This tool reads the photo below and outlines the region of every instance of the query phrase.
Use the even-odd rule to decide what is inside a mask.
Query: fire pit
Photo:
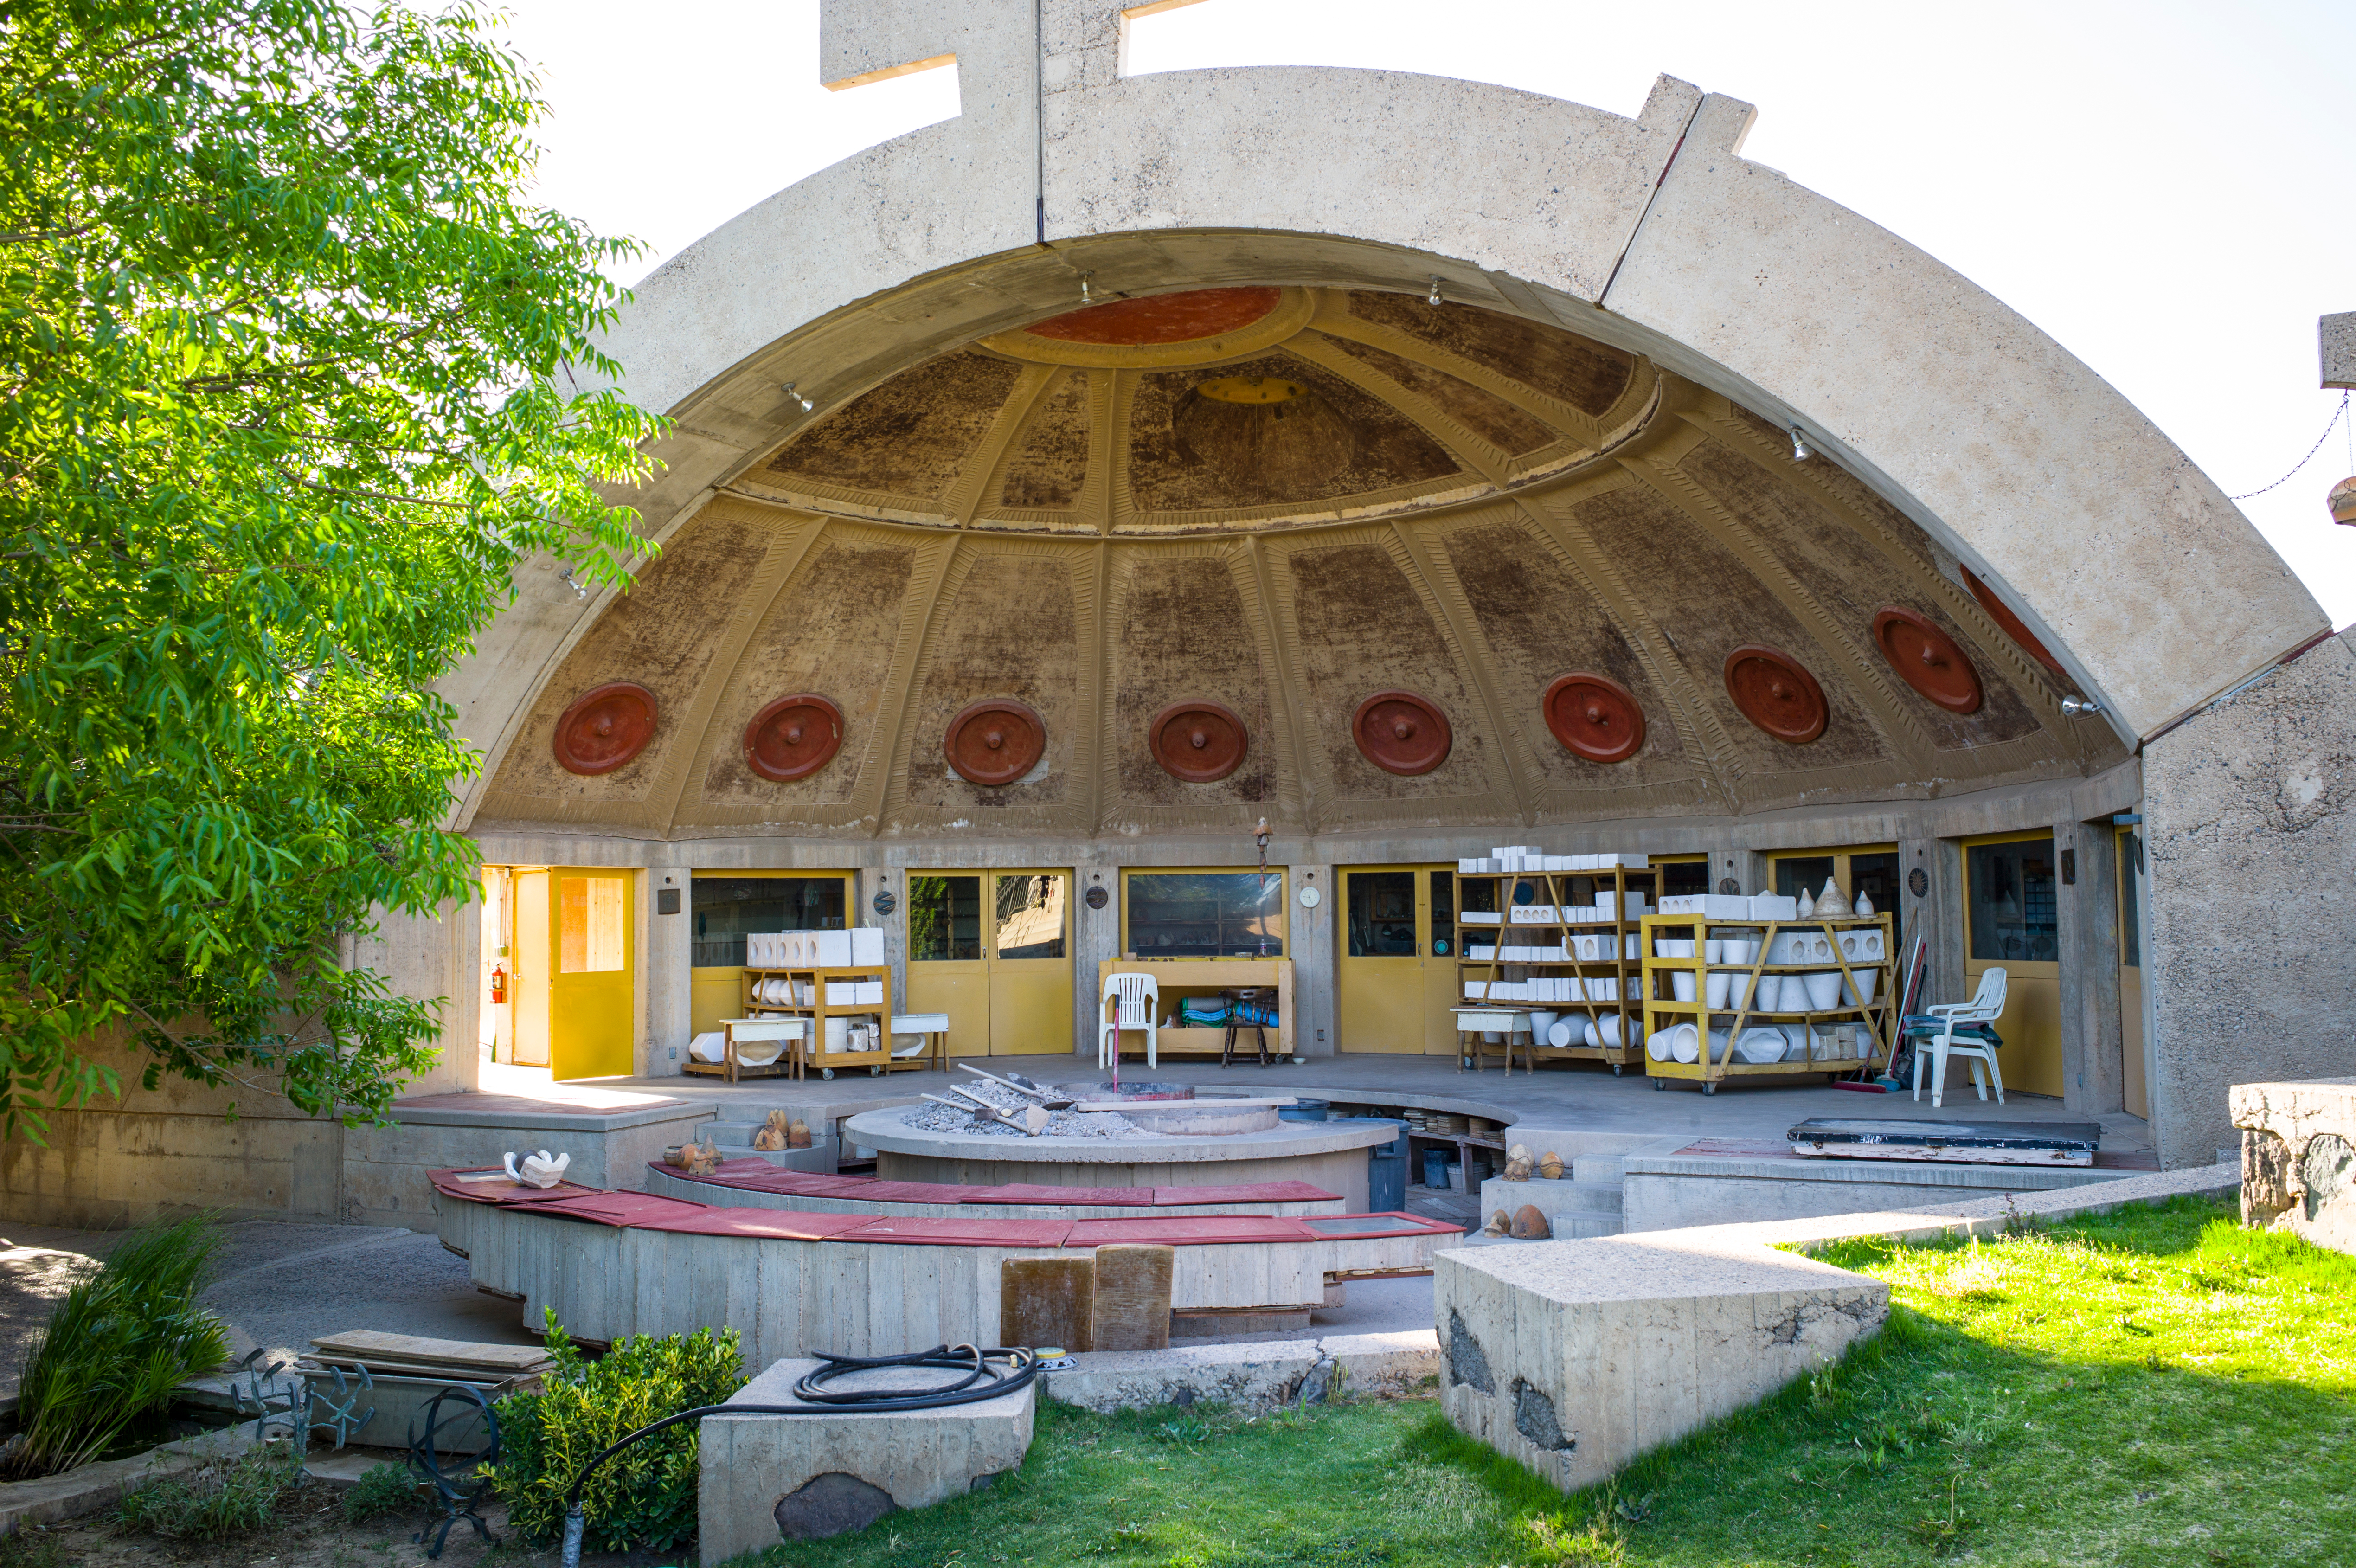
[[[1079,1102],[1122,1101],[1190,1101],[1195,1099],[1195,1089],[1192,1084],[1162,1082],[1131,1082],[1124,1084],[1107,1081],[1065,1083],[1053,1086],[1053,1091]]]

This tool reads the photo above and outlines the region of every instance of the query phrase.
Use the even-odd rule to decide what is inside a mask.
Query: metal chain
[[[2294,468],[2271,484],[2259,489],[2227,498],[2235,501],[2255,498],[2281,486],[2296,476],[2313,459],[2333,430],[2349,413],[2350,393],[2344,392],[2332,418],[2309,451]]]

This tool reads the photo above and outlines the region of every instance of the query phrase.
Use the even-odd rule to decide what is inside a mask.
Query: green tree
[[[0,1114],[39,1137],[43,1109],[121,1087],[95,1038],[128,1043],[150,1088],[166,1073],[280,1089],[307,1112],[380,1117],[402,1079],[431,1065],[437,1012],[337,957],[385,909],[421,913],[470,895],[472,844],[444,830],[455,785],[480,764],[432,686],[512,595],[512,569],[541,551],[572,560],[586,580],[620,584],[646,545],[609,496],[647,471],[638,446],[659,424],[611,390],[618,373],[591,342],[625,296],[599,270],[634,249],[528,203],[537,91],[471,7],[429,17],[396,5],[365,15],[330,0],[0,0]]]

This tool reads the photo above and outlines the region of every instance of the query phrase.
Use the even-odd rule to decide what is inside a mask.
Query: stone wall
[[[2262,1079],[2293,1079],[2356,1074],[2356,989],[2349,981],[2350,938],[2356,920],[2347,896],[2356,849],[2356,652],[2336,637],[2149,742],[2145,752],[2145,809],[2151,928],[2146,941],[2147,983],[2154,986],[2154,1134],[2165,1167],[2207,1164],[2237,1140],[2227,1101],[2229,1086]]]

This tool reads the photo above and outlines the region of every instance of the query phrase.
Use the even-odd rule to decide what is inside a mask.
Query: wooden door
[[[2118,876],[2119,992],[2125,1110],[2135,1115],[2149,1120],[2144,1006],[2144,984],[2140,957],[2141,887],[2143,848],[2138,833],[2131,827],[2117,831],[2115,860]]]
[[[549,1066],[553,1079],[630,1075],[635,1069],[635,1045],[632,947],[632,873],[565,868],[551,872]]]
[[[2056,861],[2051,831],[1965,840],[1965,997],[1932,999],[1965,1001],[1987,968],[2000,966],[2008,972],[2008,998],[2005,1011],[1996,1026],[2006,1046],[1998,1056],[2008,1089],[2060,1098],[2064,1088],[2060,1023],[2060,972]],[[1950,1095],[1958,1083],[1969,1093],[1967,1070],[1958,1066],[1951,1076]]]
[[[1423,958],[1428,915],[1419,920],[1419,879],[1413,866],[1342,867],[1342,918],[1337,923],[1337,1051],[1356,1053],[1423,1054]]]
[[[1071,875],[1065,869],[990,873],[989,908],[992,916],[988,959],[989,1055],[1069,1055],[1073,1049],[1073,970],[1069,955]]]
[[[949,1017],[947,1048],[954,1056],[980,1057],[988,1054],[991,1033],[991,992],[982,914],[985,877],[981,873],[910,873],[906,877],[908,907],[906,983],[906,1010],[911,1014],[937,1013]]]
[[[513,882],[515,906],[510,946],[513,1034],[513,1064],[544,1068],[550,1065],[551,1018],[550,948],[539,936],[551,928],[551,874],[544,870],[518,872]]]

